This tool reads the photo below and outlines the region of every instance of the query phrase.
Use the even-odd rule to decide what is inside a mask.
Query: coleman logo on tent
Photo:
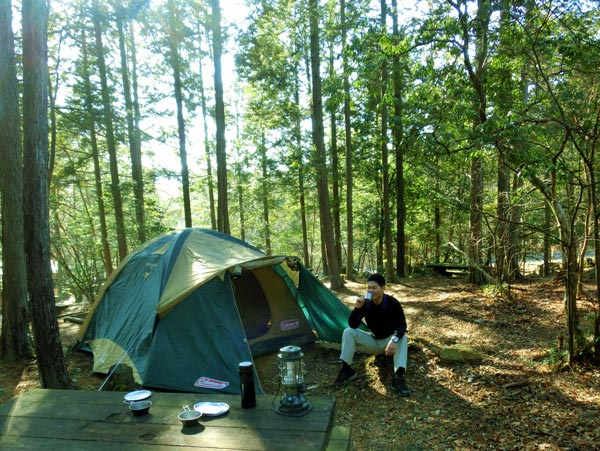
[[[297,329],[300,327],[300,322],[297,318],[292,320],[284,320],[280,322],[280,330],[284,331],[288,330]]]
[[[195,382],[194,386],[204,388],[221,390],[229,386],[229,382],[216,380],[206,377],[201,377]]]

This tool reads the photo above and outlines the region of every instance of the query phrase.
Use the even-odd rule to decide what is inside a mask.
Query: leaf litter
[[[336,398],[335,424],[352,428],[352,450],[442,451],[459,450],[587,451],[600,450],[600,390],[600,368],[588,363],[569,368],[557,364],[557,345],[567,341],[561,284],[557,281],[530,282],[512,286],[514,300],[509,302],[486,295],[485,291],[458,278],[423,277],[389,285],[386,290],[401,301],[408,320],[409,351],[407,382],[412,391],[412,397],[402,398],[391,389],[393,367],[392,358],[357,352],[353,366],[365,376],[356,381],[339,387],[332,384],[338,372],[339,344],[318,343],[303,346],[308,391],[305,396],[328,396]],[[81,389],[96,390],[105,377],[92,373],[92,356],[72,350],[80,325],[58,318],[69,373]],[[29,389],[40,387],[35,361],[24,364],[3,364],[0,368],[0,403]],[[264,391],[274,397],[282,394],[274,353],[254,360]],[[470,345],[484,356],[478,363],[445,363],[439,359],[439,349],[456,344]],[[338,295],[351,309],[356,295],[363,292],[365,284],[349,282]],[[593,317],[593,304],[582,299],[579,303],[581,317]]]

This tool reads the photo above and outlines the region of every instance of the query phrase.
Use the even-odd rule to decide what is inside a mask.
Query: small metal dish
[[[178,418],[184,426],[193,426],[198,424],[198,422],[202,415],[202,413],[195,410],[190,410],[188,405],[183,405],[183,411],[178,414]]]
[[[132,402],[145,400],[151,396],[152,392],[148,390],[138,390],[131,392],[127,393],[124,397],[124,402],[126,403],[130,403]]]
[[[129,408],[135,416],[139,416],[146,415],[149,411],[150,407],[152,404],[152,402],[147,400],[144,400],[140,401],[136,401],[129,404]]]

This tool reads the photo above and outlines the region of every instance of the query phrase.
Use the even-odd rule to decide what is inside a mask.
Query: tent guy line
[[[127,354],[131,352],[131,348],[134,346],[138,339],[141,335],[144,329],[153,318],[154,318],[155,314],[152,314],[142,328],[140,328],[136,336],[132,339],[130,344],[128,346],[124,351],[119,359],[113,367],[97,391],[101,391],[114,373]]]

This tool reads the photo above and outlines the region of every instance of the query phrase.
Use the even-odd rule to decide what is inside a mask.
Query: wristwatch
[[[392,340],[394,343],[398,343],[399,339],[397,336],[393,336],[392,339]]]

